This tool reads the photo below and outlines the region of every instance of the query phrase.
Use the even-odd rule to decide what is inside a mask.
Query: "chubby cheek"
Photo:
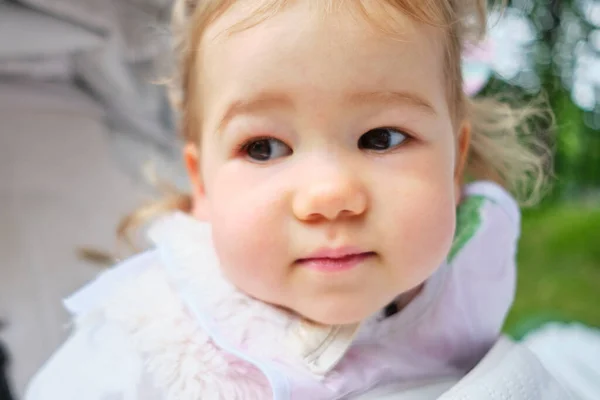
[[[379,220],[387,221],[394,220],[395,224],[389,224],[386,230],[387,234],[383,235],[386,247],[389,251],[389,265],[393,266],[394,281],[407,286],[413,287],[419,284],[429,277],[441,264],[446,258],[452,243],[455,229],[456,217],[456,209],[454,195],[454,185],[451,175],[442,170],[434,174],[430,163],[428,168],[416,169],[413,174],[406,175],[404,182],[393,191],[383,194],[383,198],[395,198],[399,200],[390,204],[387,213],[388,218]]]
[[[236,169],[220,171],[210,188],[208,205],[214,244],[224,273],[236,286],[251,295],[265,301],[271,301],[271,296],[276,297],[277,292],[282,291],[287,271],[287,255],[284,250],[288,248],[285,218],[282,214],[282,198],[281,191],[274,183],[254,181],[252,175],[236,173]],[[271,184],[271,188],[259,187]]]

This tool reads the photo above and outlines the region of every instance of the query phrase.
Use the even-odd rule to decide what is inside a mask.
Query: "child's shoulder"
[[[492,206],[497,210],[503,213],[509,220],[518,225],[520,222],[520,209],[518,203],[512,195],[504,188],[495,182],[489,181],[476,181],[465,186],[463,191],[464,195],[460,208],[473,203],[487,203]]]
[[[223,352],[219,351],[206,333],[198,327],[195,320],[189,316],[177,293],[172,287],[158,251],[153,250],[126,260],[101,275],[95,280],[65,300],[65,306],[73,315],[75,329],[67,341],[42,368],[32,381],[28,390],[26,400],[67,399],[104,399],[116,394],[137,393],[133,398],[156,399],[161,398],[192,398],[191,393],[225,390],[224,378],[215,373],[230,361]]]
[[[464,256],[475,250],[479,253],[488,249],[494,249],[494,253],[497,255],[507,251],[512,252],[514,245],[520,234],[520,210],[517,202],[508,191],[496,183],[488,181],[478,181],[464,186],[462,199],[457,209],[456,233],[448,259],[451,263],[455,258]]]
[[[73,321],[73,330],[67,340],[47,361],[29,383],[25,398],[29,400],[42,400],[54,398],[71,399],[81,398],[100,399],[112,393],[135,390],[142,370],[142,361],[132,345],[124,329],[118,324],[110,322],[105,312],[114,297],[118,296],[120,291],[132,289],[136,286],[136,278],[149,272],[155,258],[152,251],[131,258],[104,272],[64,301],[64,305],[71,314]]]
[[[152,250],[126,260],[100,276],[95,280],[65,300],[65,306],[73,314],[76,330],[88,329],[90,325],[112,326],[121,331],[135,346],[135,350],[147,356],[155,356],[163,349],[169,349],[181,342],[192,341],[207,341],[208,337],[196,328],[195,320],[191,318],[174,286],[160,255],[160,250]]]
[[[75,319],[91,314],[99,312],[121,293],[125,291],[131,292],[142,286],[145,279],[139,279],[141,278],[160,274],[161,269],[160,266],[161,262],[157,250],[153,249],[133,256],[120,262],[109,269],[103,272],[93,280],[62,301],[64,306]]]

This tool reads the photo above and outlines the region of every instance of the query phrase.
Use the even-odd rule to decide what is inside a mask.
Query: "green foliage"
[[[518,259],[518,280],[516,301],[509,315],[505,326],[507,331],[518,337],[547,320],[579,321],[594,326],[600,327],[600,208],[587,204],[575,203],[548,206],[542,209],[525,213],[523,218],[522,237],[519,248]]]
[[[536,61],[536,75],[540,78],[542,91],[546,94],[556,117],[557,126],[554,132],[553,146],[555,151],[554,167],[555,171],[554,189],[547,201],[552,202],[567,200],[600,192],[600,131],[591,127],[599,124],[589,122],[600,117],[600,98],[597,97],[596,110],[584,111],[573,102],[568,76],[574,75],[574,61],[577,56],[577,46],[589,40],[590,34],[596,28],[590,24],[582,14],[582,9],[573,1],[541,0],[531,1],[523,0],[508,2],[515,7],[530,3],[524,11],[528,14],[530,20],[537,30],[537,42],[531,47],[532,55]],[[491,81],[486,90],[487,94],[507,91],[520,92],[499,78]],[[578,36],[573,34],[574,30],[580,32]],[[578,37],[578,39],[569,38],[569,36]]]

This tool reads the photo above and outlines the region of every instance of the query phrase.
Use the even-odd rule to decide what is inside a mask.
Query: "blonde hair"
[[[464,94],[461,67],[462,52],[466,45],[478,42],[487,30],[487,11],[486,0],[351,0],[366,17],[388,31],[385,21],[376,21],[382,14],[372,15],[373,5],[393,7],[418,22],[444,29],[447,37],[444,70],[446,74],[448,101],[454,121],[470,120],[472,126],[471,143],[466,166],[466,176],[476,179],[491,179],[500,183],[513,193],[524,205],[534,204],[539,198],[547,180],[550,164],[550,152],[547,145],[536,133],[536,122],[546,121],[546,126],[552,125],[551,114],[542,98],[536,103],[514,107],[506,98],[469,98]],[[201,116],[197,112],[199,99],[193,89],[198,87],[197,54],[205,29],[234,4],[237,0],[175,0],[172,21],[176,66],[168,84],[171,102],[179,117],[179,129],[185,142],[197,143]],[[188,194],[171,191],[165,200],[140,209],[125,219],[119,226],[119,236],[125,239],[129,238],[129,233],[153,215],[177,209],[187,213],[191,212],[192,202]],[[274,14],[288,4],[290,0],[264,0],[256,1],[254,13],[235,30],[254,25]],[[314,0],[326,12],[342,4],[342,0]]]

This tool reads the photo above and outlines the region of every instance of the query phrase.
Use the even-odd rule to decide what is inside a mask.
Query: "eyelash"
[[[277,139],[273,136],[267,135],[262,135],[260,136],[252,137],[246,140],[245,140],[235,147],[235,154],[239,155],[243,155],[247,153],[249,147],[252,143],[263,140]],[[380,129],[387,129],[394,130],[406,136],[405,144],[402,144],[397,147],[402,147],[406,145],[406,143],[411,142],[415,140],[415,136],[410,132],[403,128],[397,128],[389,126],[383,126],[381,127],[377,127],[363,133],[360,137],[369,132],[373,130]]]
[[[242,142],[238,145],[236,146],[235,153],[238,154],[244,154],[252,143],[263,140],[276,139],[272,136],[264,135],[262,136],[258,136],[250,138]]]

